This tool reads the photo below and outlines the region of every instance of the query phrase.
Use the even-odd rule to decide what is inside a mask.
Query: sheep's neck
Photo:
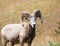
[[[30,24],[30,30],[32,34],[35,34],[35,27],[32,27]]]

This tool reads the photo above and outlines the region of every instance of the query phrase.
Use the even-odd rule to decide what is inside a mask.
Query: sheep
[[[2,44],[3,46],[6,46],[7,42],[10,41],[11,44],[11,46],[14,46],[14,44],[16,40],[19,39],[20,42],[21,44],[21,46],[23,46],[24,45],[24,43],[28,43],[28,46],[31,46],[31,44],[35,36],[35,26],[36,25],[35,22],[36,22],[37,17],[39,17],[40,19],[42,19],[41,15],[40,15],[41,13],[38,13],[38,12],[41,12],[38,10],[33,12],[32,14],[29,14],[29,13],[23,13],[23,14],[26,14],[24,17],[22,17],[23,19],[22,19],[22,23],[19,24],[9,24],[4,27],[3,27],[3,29],[1,30]],[[27,20],[29,20],[29,23],[23,22],[24,17],[27,17]],[[27,14],[28,14],[28,17],[27,17]],[[35,16],[38,15],[38,16]],[[38,13],[38,14],[37,13]]]

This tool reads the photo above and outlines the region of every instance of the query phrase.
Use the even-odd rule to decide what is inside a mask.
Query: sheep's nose
[[[37,25],[33,24],[33,28],[34,27]]]

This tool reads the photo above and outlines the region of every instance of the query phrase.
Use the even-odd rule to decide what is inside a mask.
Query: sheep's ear
[[[22,12],[22,17],[21,15],[22,22],[24,19],[29,20],[30,16],[30,13],[26,12]]]

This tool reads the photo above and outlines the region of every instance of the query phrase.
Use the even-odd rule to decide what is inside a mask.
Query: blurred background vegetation
[[[14,24],[14,23],[20,23],[20,16],[21,16],[21,12],[27,11],[29,12],[32,13],[35,9],[39,9],[41,11],[41,14],[42,14],[44,21],[43,24],[41,24],[39,19],[36,20],[36,23],[37,25],[36,25],[36,36],[35,39],[33,40],[32,46],[60,46],[60,0],[0,0],[0,32],[2,28],[4,27],[6,24],[11,24],[11,23]],[[1,46],[1,39],[0,39],[0,46]],[[0,37],[1,38],[1,37]],[[17,45],[16,46],[17,46]]]

